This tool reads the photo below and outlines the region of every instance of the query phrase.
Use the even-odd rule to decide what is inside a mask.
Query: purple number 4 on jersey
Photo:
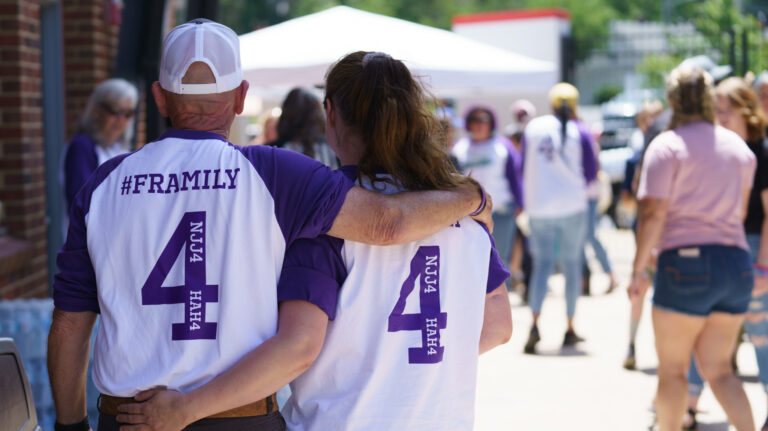
[[[206,212],[186,212],[172,235],[142,288],[142,305],[185,304],[185,323],[172,323],[172,340],[216,339],[217,322],[206,322],[206,304],[210,302],[218,302],[218,285],[206,285],[206,247],[205,242]],[[162,285],[183,249],[184,251],[184,285],[166,287]]]
[[[422,346],[409,348],[409,363],[416,364],[430,364],[442,362],[444,347],[440,345],[440,329],[445,329],[447,325],[447,313],[441,312],[439,288],[439,272],[440,252],[438,246],[421,246],[411,261],[410,268],[410,273],[402,285],[399,298],[392,312],[389,316],[388,332],[421,330],[422,334]],[[419,282],[420,313],[403,314],[407,298],[415,288],[417,277]]]

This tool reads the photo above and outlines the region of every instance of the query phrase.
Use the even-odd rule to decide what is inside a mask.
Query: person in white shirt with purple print
[[[477,106],[470,109],[465,117],[465,127],[468,134],[456,142],[452,149],[452,154],[456,159],[461,172],[475,179],[493,196],[494,202],[493,218],[494,222],[493,236],[501,258],[505,265],[509,265],[516,228],[516,217],[523,205],[523,193],[521,176],[522,160],[520,153],[507,138],[496,132],[497,125],[495,116],[491,109],[483,106]]]
[[[565,280],[565,290],[568,325],[563,342],[563,347],[570,347],[583,340],[574,332],[573,323],[577,300],[580,295],[583,265],[583,252],[587,231],[587,196],[586,185],[596,178],[597,168],[590,131],[577,118],[578,90],[570,84],[560,83],[552,88],[549,95],[551,107],[557,115],[546,115],[530,120],[521,139],[524,150],[524,191],[526,198],[525,209],[530,219],[530,245],[533,262],[533,270],[529,288],[529,303],[533,316],[533,324],[524,349],[525,353],[533,354],[540,337],[537,324],[543,302],[547,292],[548,280],[553,271],[556,259],[560,261]]]
[[[101,392],[99,430],[174,429],[209,430],[281,430],[286,428],[273,393],[307,368],[308,340],[315,334],[303,327],[300,317],[310,305],[298,301],[284,302],[278,325],[277,283],[281,274],[285,252],[296,240],[326,234],[358,241],[385,244],[404,243],[433,234],[481,206],[485,200],[476,185],[466,181],[451,190],[431,190],[387,196],[365,190],[344,176],[298,153],[267,147],[235,147],[225,140],[235,116],[242,112],[248,83],[242,79],[238,39],[230,28],[201,18],[174,28],[163,41],[159,80],[151,88],[160,113],[169,117],[174,128],[139,150],[104,162],[73,200],[67,241],[59,254],[53,295],[55,308],[48,346],[49,372],[57,416],[56,430],[89,430],[85,405],[85,378],[89,355],[89,340],[97,314],[102,314],[94,348],[93,376],[96,387]],[[192,412],[177,429],[147,422],[147,416],[136,402],[150,398],[157,402],[191,407]],[[480,214],[490,223],[487,210]]]
[[[297,241],[287,252],[277,298],[284,303],[307,301],[317,306],[315,326],[325,329],[324,347],[311,367],[291,383],[292,394],[283,410],[289,429],[299,431],[342,430],[372,431],[433,429],[446,430],[471,430],[473,426],[478,355],[510,339],[512,326],[511,313],[505,282],[509,275],[485,226],[465,217],[432,236],[406,244],[383,247],[327,237]],[[425,97],[420,86],[403,63],[381,52],[354,52],[331,67],[326,78],[327,139],[342,163],[341,171],[367,189],[387,194],[405,190],[443,189],[465,180],[455,172],[437,137],[438,120],[425,109]]]

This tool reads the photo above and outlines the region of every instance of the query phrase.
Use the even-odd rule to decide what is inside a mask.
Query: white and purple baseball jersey
[[[322,352],[310,368],[291,384],[292,394],[282,411],[290,430],[469,430],[473,427],[477,361],[486,294],[500,286],[509,275],[495,251],[491,237],[482,225],[467,217],[424,240],[393,246],[375,246],[323,236],[315,239],[298,241],[288,250],[278,289],[278,300],[306,300],[324,309],[330,320]],[[343,171],[354,178],[354,167],[343,167]],[[389,184],[384,192],[393,192],[397,189]]]
[[[523,205],[523,199],[521,174],[522,162],[520,154],[509,140],[499,135],[494,135],[490,139],[480,142],[471,142],[468,137],[461,138],[453,147],[451,151],[457,161],[462,172],[476,179],[493,198],[493,212],[507,212],[511,203],[519,207]]]
[[[112,159],[100,167],[78,194],[72,206],[68,238],[57,259],[60,271],[54,283],[55,308],[67,311],[92,311],[102,314],[94,351],[94,381],[98,390],[107,395],[127,397],[147,388],[162,385],[185,392],[201,385],[227,369],[248,352],[277,333],[277,286],[286,247],[297,239],[315,237],[329,230],[353,181],[298,153],[267,147],[236,147],[214,133],[173,129],[137,151]]]
[[[532,119],[526,127],[522,139],[524,154],[523,182],[526,199],[525,210],[532,217],[548,218],[572,215],[587,210],[586,184],[595,179],[597,174],[597,160],[594,153],[591,135],[583,123],[573,120],[567,121],[565,142],[563,142],[561,121],[551,114]]]

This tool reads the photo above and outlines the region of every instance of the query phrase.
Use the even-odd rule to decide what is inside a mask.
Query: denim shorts
[[[659,256],[654,289],[653,304],[663,309],[696,316],[707,316],[712,312],[721,312],[733,314],[741,314],[746,312],[750,301],[753,284],[753,270],[751,257],[748,251],[735,246],[713,245],[702,245],[666,250]]]

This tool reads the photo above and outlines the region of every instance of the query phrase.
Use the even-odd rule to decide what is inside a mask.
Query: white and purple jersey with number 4
[[[55,308],[66,311],[92,311],[102,314],[94,350],[94,381],[98,390],[107,395],[127,397],[147,388],[162,385],[185,392],[201,386],[276,333],[277,311],[276,289],[286,248],[298,238],[312,238],[329,230],[353,181],[300,154],[267,147],[236,147],[212,132],[172,130],[137,151],[112,159],[99,167],[78,194],[72,206],[68,238],[57,259],[60,271],[54,282]]]
[[[311,431],[330,430],[469,430],[473,427],[477,361],[486,294],[500,286],[509,275],[495,251],[491,237],[482,225],[467,217],[424,240],[396,246],[372,246],[325,236],[310,240],[298,240],[287,252],[278,292],[278,300],[304,300],[319,306],[331,318],[321,353],[311,367],[291,384],[292,395],[282,411],[290,429]],[[354,167],[343,167],[343,171],[354,178]],[[397,188],[388,185],[384,192],[394,192]]]

